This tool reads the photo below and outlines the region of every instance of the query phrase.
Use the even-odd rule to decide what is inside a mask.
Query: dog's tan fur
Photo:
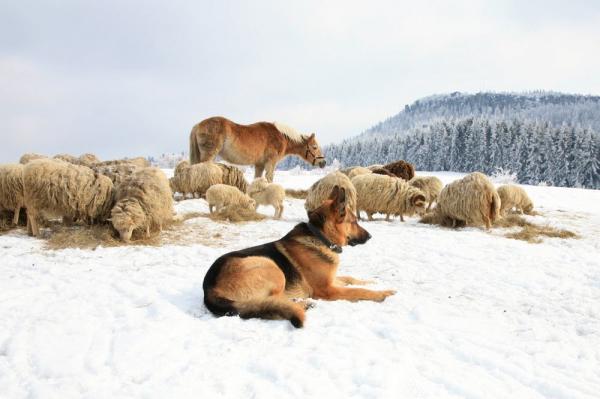
[[[222,117],[211,117],[195,125],[190,134],[190,163],[195,164],[201,162],[212,161],[218,155],[228,162],[240,165],[255,165],[255,178],[261,177],[266,169],[266,177],[269,182],[273,181],[274,170],[278,162],[287,155],[296,155],[312,165],[325,166],[325,161],[314,133],[309,136],[290,135],[280,131],[273,122],[260,122],[248,125],[240,125]]]
[[[306,228],[307,224],[301,223],[280,240],[261,246],[226,254],[213,263],[204,281],[205,301],[207,307],[216,314],[238,313],[243,318],[287,319],[296,327],[302,327],[305,317],[305,307],[302,303],[292,302],[292,298],[312,298],[328,300],[344,300],[355,301],[362,300],[381,301],[396,292],[391,290],[378,291],[344,286],[350,284],[363,284],[367,282],[346,276],[336,277],[340,256]],[[319,226],[319,230],[330,242],[340,246],[364,243],[370,238],[369,233],[357,224],[355,215],[347,209],[345,190],[335,186],[330,196],[317,210],[309,212],[309,222],[314,226]],[[286,280],[285,268],[276,262],[273,254],[280,257],[290,264],[287,272],[298,273],[291,281]]]

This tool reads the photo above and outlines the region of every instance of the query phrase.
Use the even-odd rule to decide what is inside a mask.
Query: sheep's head
[[[247,202],[247,204],[248,208],[255,209],[256,207],[256,201],[254,199],[250,198],[249,198]]]
[[[181,160],[176,166],[174,172],[175,175],[177,175],[182,172],[185,168],[189,167],[190,165],[189,161],[185,160]]]
[[[170,179],[169,177],[169,185],[172,192],[173,193],[178,192],[178,185],[176,180],[175,177],[171,177]]]
[[[248,187],[247,191],[249,195],[252,195],[260,192],[265,190],[266,189],[268,185],[268,181],[263,177],[259,177],[261,178],[256,178]]]
[[[129,242],[131,239],[133,231],[144,224],[146,217],[145,213],[137,200],[125,199],[118,202],[113,208],[111,212],[111,221],[113,226],[119,233],[120,238],[125,242]]]
[[[426,198],[424,194],[422,192],[418,191],[410,196],[410,199],[411,207],[416,214],[423,215],[426,211]]]

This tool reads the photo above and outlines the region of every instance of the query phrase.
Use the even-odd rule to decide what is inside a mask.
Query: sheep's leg
[[[15,208],[13,220],[13,225],[18,225],[18,223],[20,212],[20,206],[19,206]]]
[[[386,214],[386,216],[385,220],[389,222],[390,220],[390,214]]]
[[[213,213],[213,205],[211,204],[209,204],[209,212],[212,213]]]
[[[430,209],[433,201],[430,201],[428,204],[427,209],[426,207],[426,212],[429,212]]]
[[[37,217],[36,213],[32,212],[28,209],[28,233],[29,233],[35,237],[39,237],[39,226],[37,222]]]
[[[366,212],[368,217],[369,222],[370,221],[371,221],[375,220],[373,218],[373,213]]]
[[[403,214],[400,214],[400,218],[401,222],[404,222]]]
[[[279,207],[277,219],[281,219],[284,208],[284,205],[282,204],[280,204]]]
[[[150,227],[148,224],[146,227],[146,238],[149,238],[150,236]]]
[[[63,216],[62,221],[64,225],[69,227],[73,225],[73,218],[67,216]]]

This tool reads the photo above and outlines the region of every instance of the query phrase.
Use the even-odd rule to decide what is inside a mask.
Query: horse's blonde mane
[[[302,143],[306,137],[307,136],[301,134],[293,128],[287,125],[277,122],[273,122],[273,123],[279,132],[286,136],[290,140],[298,143]]]

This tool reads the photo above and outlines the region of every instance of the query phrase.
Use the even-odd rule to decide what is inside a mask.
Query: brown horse
[[[218,155],[228,162],[241,165],[255,165],[255,177],[261,177],[265,169],[268,182],[273,182],[273,174],[277,163],[287,155],[294,155],[300,157],[313,166],[325,167],[326,162],[313,132],[310,136],[300,134],[288,127],[277,123],[259,122],[248,125],[240,125],[222,117],[212,117],[202,121],[194,126],[190,134],[190,163],[195,164],[200,162],[211,161]]]

